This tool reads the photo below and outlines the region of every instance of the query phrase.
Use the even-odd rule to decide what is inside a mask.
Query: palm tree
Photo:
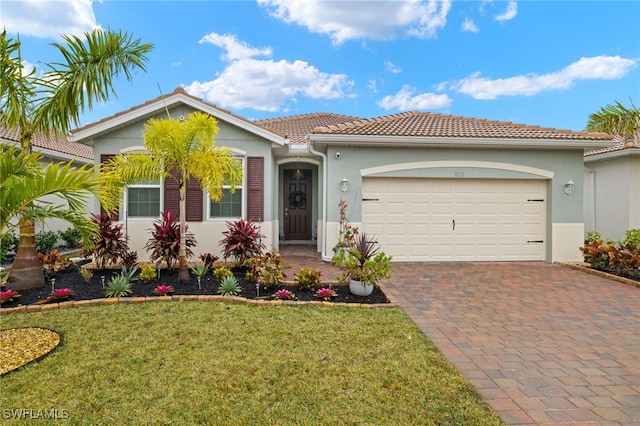
[[[67,134],[71,127],[79,125],[81,114],[98,102],[105,102],[115,95],[113,84],[115,77],[123,74],[130,82],[133,70],[140,69],[144,71],[148,53],[152,48],[152,44],[144,44],[127,33],[99,30],[84,34],[83,38],[76,36],[63,36],[63,43],[52,43],[62,57],[61,62],[43,64],[44,72],[38,77],[35,67],[27,73],[23,65],[20,40],[8,37],[5,29],[0,36],[0,127],[18,131],[20,148],[31,153],[31,141],[35,135],[60,137]],[[26,282],[24,289],[44,286],[44,277],[35,247],[34,221],[26,217],[20,221],[20,244],[12,270],[13,279]]]
[[[608,105],[602,108],[597,112],[590,115],[587,125],[587,130],[605,132],[623,138],[623,142],[627,141],[631,141],[638,147],[640,136],[640,111],[633,103],[630,98],[631,103],[631,107],[628,108],[616,101],[616,105]]]
[[[187,181],[192,177],[198,180],[202,188],[206,190],[212,200],[217,201],[223,196],[223,184],[231,185],[231,192],[242,182],[242,166],[232,155],[228,148],[214,146],[218,128],[215,118],[202,112],[192,112],[184,120],[162,119],[150,119],[145,126],[143,137],[146,153],[129,153],[113,157],[103,168],[103,178],[106,188],[116,196],[120,196],[127,185],[144,180],[176,179],[179,189],[180,245],[179,250],[179,281],[184,282],[189,280],[186,251],[186,199],[185,194]]]
[[[30,153],[12,146],[0,146],[0,193],[2,201],[0,208],[0,240],[19,225],[22,230],[26,221],[32,223],[36,220],[55,218],[67,221],[80,231],[86,244],[90,243],[89,238],[97,227],[86,215],[88,198],[92,195],[98,196],[101,202],[111,207],[115,206],[117,199],[104,197],[105,193],[101,192],[100,176],[92,166],[86,165],[76,169],[71,161],[65,164],[52,163],[43,169],[41,165],[42,157],[40,153]],[[12,286],[17,290],[32,288],[30,282],[17,280]],[[41,200],[46,196],[56,196],[60,200],[56,203]]]

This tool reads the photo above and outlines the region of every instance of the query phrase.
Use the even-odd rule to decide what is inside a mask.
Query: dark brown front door
[[[285,170],[284,214],[285,226],[284,225],[285,240],[311,240],[312,236],[311,223],[311,199],[312,195],[311,186],[311,170],[300,170],[303,176],[298,179],[294,176],[295,170]]]

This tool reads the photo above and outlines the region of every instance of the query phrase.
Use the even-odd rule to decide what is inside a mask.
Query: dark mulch
[[[177,276],[177,270],[162,270],[158,279],[148,285],[139,280],[132,283],[133,296],[154,296],[153,291],[157,285],[171,285],[174,289],[173,295],[218,295],[218,281],[210,272],[202,279],[200,289],[196,277],[192,275],[190,281],[186,283],[178,283]],[[94,275],[90,282],[86,282],[79,273],[79,265],[73,265],[69,271],[61,271],[54,274],[56,289],[65,288],[70,288],[73,292],[72,300],[96,299],[105,297],[101,279],[104,275],[106,284],[112,276],[118,274],[121,270],[112,270],[94,271]],[[239,296],[251,299],[257,299],[257,290],[261,299],[271,300],[275,291],[285,288],[293,292],[296,296],[295,300],[302,301],[319,300],[312,291],[302,290],[295,286],[288,286],[280,285],[267,289],[262,286],[257,289],[255,283],[249,282],[244,278],[245,272],[239,268],[233,270],[242,290]],[[344,303],[378,304],[389,303],[388,299],[380,289],[376,287],[370,296],[364,297],[355,296],[351,294],[347,285],[332,285],[338,296],[331,298],[331,302]],[[51,281],[47,280],[45,286],[39,289],[23,290],[19,291],[20,297],[11,302],[1,304],[1,308],[9,308],[21,305],[27,305],[46,300],[51,292]],[[11,289],[10,282],[5,289]],[[328,284],[324,284],[320,287],[328,287]]]

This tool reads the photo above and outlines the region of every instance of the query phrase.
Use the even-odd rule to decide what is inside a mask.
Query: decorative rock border
[[[598,270],[592,268],[586,264],[579,264],[571,263],[557,262],[558,264],[593,275],[609,279],[620,282],[627,285],[635,287],[640,287],[640,282],[613,274]]]
[[[0,369],[0,376],[8,374],[33,362],[39,361],[53,352],[61,344],[62,338],[60,333],[50,329],[39,327],[23,327],[0,330],[0,340],[3,354],[0,358],[2,361],[2,365]]]
[[[133,297],[104,298],[62,302],[37,305],[22,305],[11,308],[6,308],[0,309],[0,315],[6,315],[25,312],[41,312],[78,307],[111,305],[120,303],[125,304],[138,304],[150,302],[183,302],[187,301],[210,302],[242,303],[250,305],[263,306],[278,306],[282,305],[293,306],[349,307],[358,308],[394,308],[400,306],[390,295],[385,294],[390,303],[380,304],[352,303],[320,301],[267,300],[259,299],[250,299],[238,296],[206,295],[183,295],[161,296]]]

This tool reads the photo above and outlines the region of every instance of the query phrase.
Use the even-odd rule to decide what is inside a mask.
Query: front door
[[[284,228],[285,240],[312,240],[311,217],[311,199],[312,195],[311,186],[311,170],[301,170],[301,175],[297,174],[295,170],[285,170],[284,213]]]

